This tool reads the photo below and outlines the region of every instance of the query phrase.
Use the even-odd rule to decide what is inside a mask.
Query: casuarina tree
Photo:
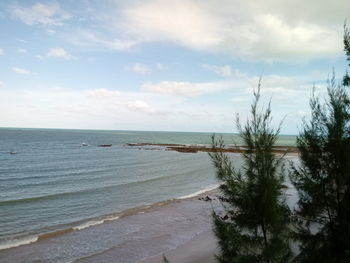
[[[324,102],[318,97],[313,95],[310,101],[311,111],[311,121],[304,121],[302,129],[297,139],[297,145],[300,151],[300,165],[293,167],[291,178],[299,194],[299,200],[296,212],[297,221],[296,234],[300,241],[300,253],[296,259],[299,262],[350,262],[350,100],[348,87],[350,78],[346,72],[342,84],[337,84],[334,76],[328,83],[327,94]],[[344,44],[347,58],[350,62],[350,37],[348,29],[345,25],[344,38]]]
[[[344,50],[346,54],[347,58],[348,63],[349,61],[349,67],[350,65],[350,32],[349,28],[345,25],[344,26],[344,38],[343,43],[344,41]],[[346,86],[350,86],[350,77],[347,71],[343,79],[343,85]]]
[[[229,156],[223,152],[224,144],[221,138],[217,140],[214,135],[212,139],[213,152],[210,156],[216,169],[217,178],[222,182],[220,187],[223,197],[226,215],[222,218],[214,213],[214,231],[217,237],[221,253],[217,257],[219,262],[287,262],[291,256],[288,238],[289,211],[284,199],[283,157],[274,154],[274,148],[280,128],[273,129],[271,125],[271,111],[270,104],[264,109],[259,109],[260,91],[260,82],[257,90],[254,94],[254,101],[251,107],[250,117],[242,127],[237,117],[237,127],[246,148],[242,155],[243,161],[242,165],[238,167],[234,166]]]

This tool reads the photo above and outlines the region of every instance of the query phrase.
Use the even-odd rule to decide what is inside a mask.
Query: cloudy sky
[[[325,91],[327,78],[334,68],[339,78],[345,73],[346,64],[342,43],[344,19],[349,18],[350,0],[327,1],[323,0],[263,0],[259,1],[223,0],[113,0],[15,1],[1,0],[0,7],[0,127],[67,128],[92,129],[235,132],[234,121],[236,112],[245,118],[251,102],[253,89],[257,87],[259,76],[262,75],[262,95],[265,101],[271,98],[273,114],[276,123],[285,116],[282,134],[296,134],[302,117],[308,117],[308,99],[314,84],[318,93]]]

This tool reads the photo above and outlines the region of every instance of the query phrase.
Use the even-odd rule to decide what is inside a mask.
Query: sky
[[[327,86],[327,80],[333,71],[340,80],[347,68],[342,42],[344,21],[349,17],[350,1],[302,0],[238,0],[109,0],[15,1],[1,0],[0,7],[0,127],[136,130],[219,132],[236,132],[235,123],[237,113],[243,121],[248,117],[253,91],[257,87],[261,76],[261,108],[271,100],[273,119],[272,125],[276,125],[284,118],[281,133],[286,134],[297,134],[301,126],[301,119],[310,117],[308,101],[314,85],[317,94],[323,97]]]

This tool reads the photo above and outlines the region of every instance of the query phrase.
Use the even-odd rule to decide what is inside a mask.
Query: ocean
[[[213,167],[207,153],[181,153],[158,147],[146,149],[128,146],[127,143],[199,144],[204,145],[210,144],[210,133],[158,132],[134,131],[70,130],[46,129],[20,129],[0,128],[0,250],[35,242],[40,238],[69,230],[78,231],[119,218],[124,212],[134,208],[149,205],[163,201],[191,196],[207,190],[215,188],[218,184]],[[295,136],[280,135],[278,145],[295,145]],[[241,143],[238,136],[233,134],[221,134],[227,144]],[[233,154],[235,161],[239,162],[241,158]],[[111,147],[97,147],[104,144],[111,144]]]

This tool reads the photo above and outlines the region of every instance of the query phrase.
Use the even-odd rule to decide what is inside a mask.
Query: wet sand
[[[194,197],[181,200],[175,200],[163,205],[153,207],[141,215],[137,215],[129,219],[135,219],[138,217],[146,222],[147,232],[152,236],[146,239],[139,238],[122,246],[111,248],[110,250],[75,261],[76,263],[109,262],[134,262],[125,259],[135,257],[136,262],[141,263],[164,263],[163,256],[164,254],[171,263],[200,263],[215,263],[216,241],[212,229],[212,211],[214,210],[218,213],[223,210],[216,196],[219,190],[213,190]],[[211,201],[198,200],[203,199],[208,196],[213,200]],[[148,223],[152,222],[152,226]],[[153,226],[157,227],[154,230]]]
[[[218,253],[217,245],[217,241],[212,230],[209,230],[201,233],[185,244],[181,245],[174,249],[169,251],[164,252],[163,254],[148,258],[139,263],[164,263],[163,256],[165,256],[169,262],[174,263],[216,263],[215,254]]]

